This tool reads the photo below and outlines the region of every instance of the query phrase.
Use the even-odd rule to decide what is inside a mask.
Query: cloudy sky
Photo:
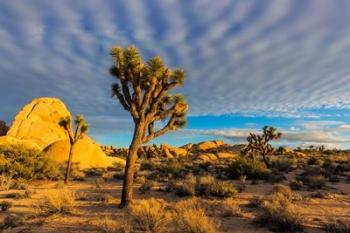
[[[190,106],[188,125],[186,129],[160,138],[156,142],[176,145],[210,139],[221,139],[235,143],[244,141],[248,132],[258,130],[265,125],[273,125],[285,133],[281,144],[296,145],[324,144],[333,147],[350,148],[350,1],[346,0],[196,0],[58,0],[54,1],[40,0],[0,0],[0,118],[10,124],[18,109],[33,98],[43,96],[53,96],[61,98],[73,113],[83,113],[91,125],[91,136],[101,143],[127,146],[131,138],[132,124],[129,116],[111,96],[110,86],[113,80],[107,73],[112,61],[108,50],[115,45],[136,45],[146,59],[158,54],[172,68],[183,67],[189,76],[184,87],[176,91],[183,92]]]

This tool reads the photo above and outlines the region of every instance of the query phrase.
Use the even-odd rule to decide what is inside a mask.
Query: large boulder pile
[[[70,146],[66,132],[58,124],[63,117],[72,116],[62,101],[56,98],[38,98],[31,101],[29,104],[25,105],[15,117],[13,122],[5,137],[0,137],[0,145],[9,144],[18,144],[43,151],[46,155],[56,161],[63,162],[67,160]],[[125,160],[106,156],[101,149],[92,139],[86,136],[78,142],[74,148],[73,153],[73,162],[79,164],[79,168],[104,167],[113,166],[114,163],[125,164]]]

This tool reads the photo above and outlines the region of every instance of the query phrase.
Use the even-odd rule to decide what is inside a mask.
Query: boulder
[[[166,144],[162,144],[161,147],[161,149],[166,157],[168,158],[177,157],[182,157],[187,156],[188,152],[186,149],[175,147]]]
[[[238,154],[234,153],[224,152],[220,152],[215,155],[220,159],[230,159],[237,158],[238,156]]]
[[[82,169],[94,167],[110,167],[116,164],[125,165],[125,160],[117,157],[109,157],[105,155],[97,144],[92,141],[92,139],[87,136],[80,140],[76,143],[73,149],[72,159],[73,163],[76,163]],[[60,140],[53,143],[43,150],[44,154],[45,154],[50,158],[54,160],[59,162],[63,162],[67,161],[70,147],[69,140],[65,138],[64,140]]]
[[[224,143],[222,140],[216,140],[214,141],[208,141],[202,142],[193,146],[194,149],[198,151],[205,151],[218,148],[219,147],[225,144]]]
[[[0,136],[5,136],[8,130],[8,128],[5,122],[0,120]]]
[[[198,160],[199,159],[205,162],[214,161],[215,161],[219,158],[214,154],[210,153],[203,153],[205,154],[201,154],[198,156]]]
[[[6,137],[4,137],[0,140],[5,144],[22,144],[26,146],[30,146],[35,147],[46,154],[53,159],[62,162],[67,161],[70,147],[66,133],[63,128],[58,125],[60,121],[63,117],[72,116],[63,102],[56,98],[38,98],[31,101],[29,104],[25,105],[15,117]],[[99,145],[93,142],[87,135],[77,142],[73,152],[73,162],[79,162],[81,168],[96,167],[106,167],[113,166],[113,163],[125,164],[125,160],[118,158],[107,157]]]
[[[25,105],[15,117],[13,122],[7,134],[7,135],[18,139],[29,140],[36,143],[38,145],[43,149],[54,142],[61,140],[63,140],[67,138],[65,131],[59,126],[59,122],[62,117],[70,116],[70,113],[67,109],[63,102],[56,98],[39,98],[32,100],[29,104]]]

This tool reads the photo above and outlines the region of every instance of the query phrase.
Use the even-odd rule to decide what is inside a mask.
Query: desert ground
[[[274,229],[272,225],[263,226],[255,222],[264,213],[261,202],[280,192],[288,197],[292,214],[301,221],[302,228],[301,232],[324,232],[327,225],[336,222],[348,223],[350,219],[350,192],[349,171],[342,171],[336,174],[328,174],[326,179],[317,186],[313,184],[304,184],[293,186],[299,175],[304,173],[311,167],[315,169],[321,168],[320,173],[327,171],[324,161],[332,160],[332,166],[349,165],[346,160],[349,156],[348,152],[339,151],[330,156],[315,150],[296,153],[291,152],[283,157],[283,161],[290,164],[278,168],[283,171],[265,179],[253,179],[245,178],[232,179],[226,176],[226,165],[238,158],[220,159],[215,161],[191,159],[141,158],[138,163],[138,169],[135,188],[135,203],[142,201],[148,201],[149,215],[154,217],[151,209],[156,209],[160,226],[155,232],[182,232],[172,221],[174,216],[165,222],[166,217],[159,216],[164,212],[171,213],[177,204],[183,202],[188,207],[195,202],[205,211],[206,221],[215,225],[216,232],[240,232],[244,233],[257,232],[288,232],[289,230]],[[118,209],[122,183],[122,167],[115,169],[91,169],[87,172],[75,171],[72,175],[72,180],[67,186],[61,181],[42,180],[18,184],[8,189],[0,192],[0,203],[11,202],[11,206],[8,210],[0,212],[3,223],[3,232],[149,232],[140,228],[136,230],[121,229],[130,225],[140,223],[136,219],[141,216],[127,209]],[[219,195],[212,193],[191,192],[191,176],[196,178],[204,176],[206,181],[212,179],[231,185],[237,192]],[[158,201],[167,206],[161,210],[152,205],[153,201]],[[67,196],[67,192],[72,196],[62,203],[55,199],[55,194],[57,199]],[[43,200],[48,197],[53,199],[49,202],[52,206],[46,208]],[[348,232],[349,228],[345,227],[343,231],[325,231],[328,232]],[[187,231],[190,232],[213,232],[209,230]],[[276,155],[276,161],[280,160],[281,155]]]

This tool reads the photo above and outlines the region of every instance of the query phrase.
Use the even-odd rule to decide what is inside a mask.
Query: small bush
[[[310,157],[307,162],[308,165],[320,165],[320,163],[319,159],[313,156],[314,157]]]
[[[145,194],[149,192],[150,192],[150,191],[155,185],[155,183],[153,181],[147,180],[139,187],[139,190],[141,194]]]
[[[316,189],[321,189],[325,186],[326,182],[326,178],[322,175],[310,175],[305,177],[303,182],[311,189],[313,190]]]
[[[238,192],[237,190],[232,184],[224,182],[220,182],[216,180],[211,176],[203,176],[202,178],[201,176],[196,186],[196,194],[199,196],[211,196],[224,198],[231,197],[237,194]]]
[[[1,229],[6,229],[11,228],[18,227],[24,224],[23,218],[17,215],[12,214],[7,216],[3,220],[0,225]]]
[[[183,182],[175,184],[175,190],[177,195],[180,196],[194,196],[196,193],[196,179],[193,175],[189,174],[190,175],[187,175],[183,181]]]
[[[7,201],[4,201],[0,202],[0,210],[3,211],[7,211],[12,207],[12,203]]]
[[[228,198],[230,199],[225,199],[222,203],[223,216],[226,217],[242,217],[243,215],[241,208],[235,203],[234,199]]]
[[[288,159],[278,159],[272,162],[272,167],[277,170],[281,172],[286,172],[291,170],[293,163]]]
[[[75,199],[75,195],[73,192],[66,189],[58,189],[54,190],[46,191],[45,195],[41,201],[39,202],[38,207],[43,213],[48,214],[63,214],[72,213],[74,205]]]
[[[132,233],[132,229],[130,223],[128,222],[119,222],[118,220],[112,219],[105,217],[105,218],[102,222],[98,224],[99,227],[103,233]]]
[[[183,178],[186,176],[186,172],[187,173],[183,162],[182,162],[178,160],[172,159],[164,162],[163,162],[157,166],[157,170],[159,171],[161,175],[165,177],[176,178]]]
[[[2,174],[1,176],[0,174],[0,191],[6,191],[10,189],[14,184],[14,180],[13,182],[12,176],[10,176]]]
[[[112,198],[113,197],[109,194],[99,194],[95,196],[94,199],[95,201],[100,202],[104,204],[106,204],[110,203],[110,202]]]
[[[233,179],[239,178],[239,177],[244,175],[245,176],[250,179],[267,179],[270,172],[270,170],[266,168],[265,164],[257,160],[245,158],[240,158],[235,161],[232,162],[228,167],[227,172],[229,177]]]
[[[277,192],[272,199],[268,201],[264,201],[261,206],[263,213],[259,215],[255,220],[256,223],[263,226],[268,226],[272,230],[276,232],[298,232],[302,230],[302,223],[300,215],[296,210],[294,206],[290,203],[289,199],[285,197],[281,194]]]
[[[174,218],[176,222],[176,228],[179,232],[184,233],[217,233],[217,223],[206,215],[205,211],[200,205],[197,199],[191,199],[178,202],[175,207],[175,214]]]
[[[303,187],[303,182],[301,181],[296,180],[292,180],[289,184],[290,188],[293,190],[301,190]]]
[[[152,198],[147,200],[139,200],[134,203],[129,207],[129,211],[131,218],[133,229],[135,231],[150,232],[155,233],[162,232],[166,232],[167,228],[166,226],[169,222],[170,218],[169,214],[165,210],[165,201]]]
[[[338,220],[333,222],[325,224],[324,227],[325,233],[349,233],[350,231],[350,224],[348,223],[343,222],[343,221]]]

